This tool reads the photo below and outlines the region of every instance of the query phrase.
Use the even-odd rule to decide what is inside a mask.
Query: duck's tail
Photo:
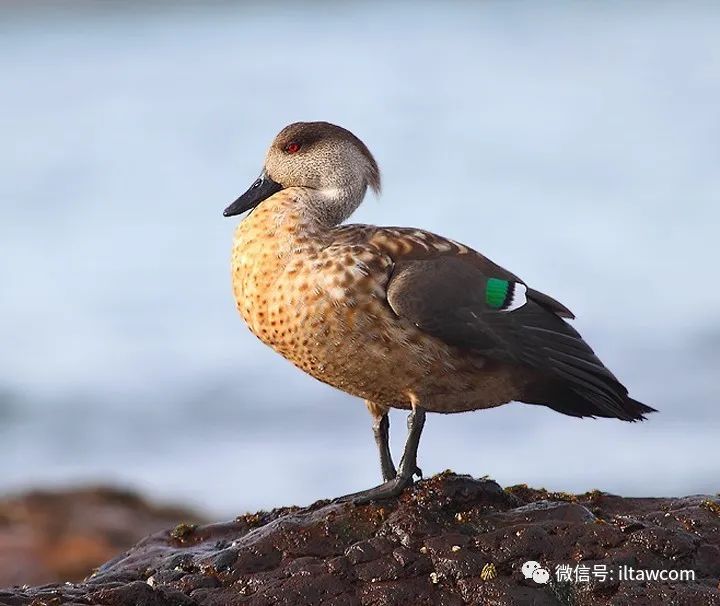
[[[618,382],[613,386],[615,393],[609,394],[604,394],[594,390],[586,390],[575,385],[570,385],[561,381],[545,382],[540,386],[535,386],[522,401],[529,404],[543,405],[563,414],[578,417],[592,417],[615,418],[630,422],[646,420],[645,414],[657,412],[657,410],[628,396],[625,388]]]

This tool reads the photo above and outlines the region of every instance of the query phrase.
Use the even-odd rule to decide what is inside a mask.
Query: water
[[[419,459],[426,474],[448,469],[561,490],[605,489],[633,496],[718,492],[720,293],[717,276],[720,181],[720,9],[709,3],[618,4],[504,3],[421,5],[232,4],[59,3],[5,2],[0,9],[0,129],[5,143],[0,152],[0,490],[101,481],[136,487],[156,498],[188,501],[219,515],[322,498],[369,487],[379,480],[369,421],[363,404],[307,377],[255,340],[236,315],[229,288],[228,249],[236,220],[223,219],[220,211],[258,175],[266,145],[283,124],[300,119],[324,119],[347,126],[367,142],[383,168],[385,189],[379,201],[370,198],[355,216],[356,221],[424,227],[470,244],[575,310],[578,328],[636,397],[663,411],[644,424],[569,419],[549,410],[517,404],[474,414],[429,417]],[[392,415],[396,452],[405,438],[402,414]]]

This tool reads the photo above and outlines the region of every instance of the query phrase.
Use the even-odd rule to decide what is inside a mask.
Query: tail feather
[[[520,399],[527,403],[544,405],[562,413],[579,417],[596,417],[615,418],[628,421],[644,420],[646,414],[656,410],[629,397],[627,390],[603,363],[575,329],[556,315],[548,314],[544,309],[528,305],[516,312],[515,318],[523,326],[516,341],[512,343],[512,349],[520,360],[536,371],[536,380],[528,387],[526,397]]]
[[[615,418],[631,422],[646,420],[645,415],[658,411],[628,396],[624,388],[618,382],[618,386],[626,393],[619,392],[612,395],[600,392],[594,389],[589,390],[560,381],[544,381],[533,386],[522,400],[524,403],[546,406],[558,412],[575,417],[588,417]]]
[[[658,410],[651,407],[637,400],[628,397],[629,402],[633,408],[639,411],[640,416],[640,420],[646,420],[642,413],[648,413],[658,412]]]

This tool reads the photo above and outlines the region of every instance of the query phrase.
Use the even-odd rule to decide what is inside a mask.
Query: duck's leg
[[[407,421],[408,435],[400,465],[400,469],[399,473],[407,475],[411,478],[415,475],[422,478],[422,471],[417,464],[417,456],[421,434],[424,427],[425,419],[425,410],[418,406],[414,406],[408,417]]]
[[[386,482],[395,478],[397,474],[389,445],[389,425],[388,408],[381,406],[369,401],[365,402],[373,418],[372,428],[379,455],[382,475],[383,480]]]
[[[420,439],[425,420],[425,411],[420,407],[414,405],[412,410],[408,417],[408,435],[400,465],[396,477],[378,486],[368,490],[340,497],[339,501],[351,501],[356,504],[364,504],[371,501],[392,498],[398,496],[402,491],[413,483],[413,476],[420,473],[417,463],[417,453]]]

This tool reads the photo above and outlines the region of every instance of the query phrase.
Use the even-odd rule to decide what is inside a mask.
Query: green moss
[[[494,579],[498,576],[497,570],[495,564],[491,563],[486,563],[483,567],[480,574],[480,578],[484,581],[489,581]]]
[[[180,523],[169,533],[172,539],[180,541],[184,541],[191,537],[195,532],[198,526],[195,524]]]
[[[720,503],[714,501],[709,499],[704,499],[700,505],[715,514],[720,516]]]
[[[250,528],[255,528],[263,525],[263,521],[266,514],[267,513],[263,511],[253,513],[249,513],[238,517],[236,521],[243,522]]]

